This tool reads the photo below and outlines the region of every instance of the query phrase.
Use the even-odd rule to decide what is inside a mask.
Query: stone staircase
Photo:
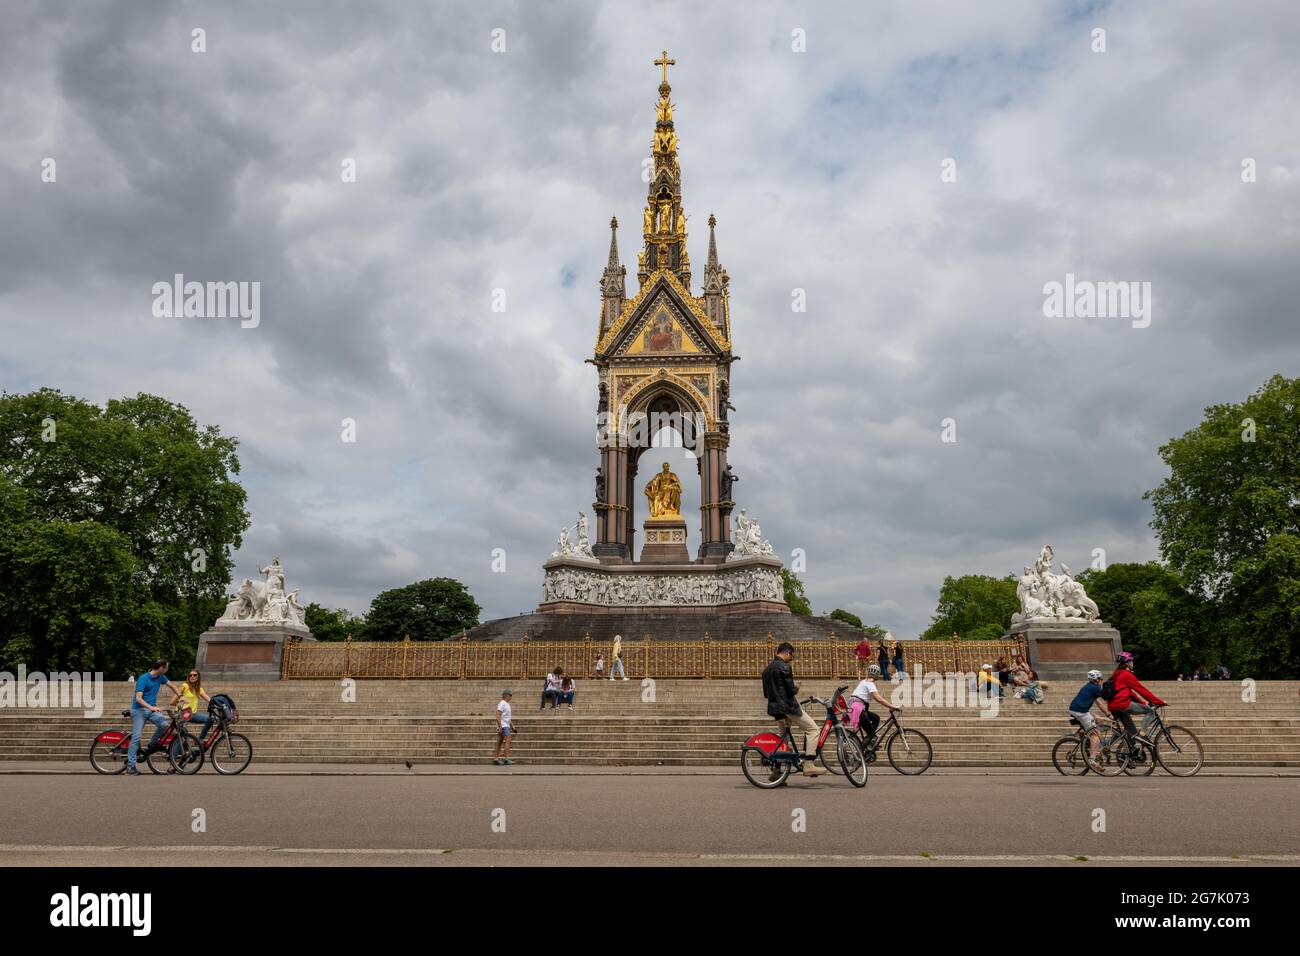
[[[345,702],[337,681],[291,681],[213,686],[235,698],[242,717],[236,729],[250,737],[258,761],[281,763],[471,764],[489,761],[494,737],[493,713],[503,684],[498,681],[375,681],[356,681],[356,702]],[[752,733],[771,728],[757,680],[662,680],[644,689],[639,682],[579,680],[575,710],[539,712],[540,680],[513,684],[517,735],[512,756],[527,764],[711,766],[735,764],[740,743]],[[1170,704],[1165,717],[1196,732],[1205,747],[1208,767],[1300,767],[1300,681],[1259,683],[1255,702],[1243,703],[1241,685],[1235,682],[1153,682],[1149,686]],[[981,717],[980,707],[958,701],[935,707],[907,705],[903,724],[924,731],[935,747],[935,767],[1047,766],[1053,741],[1068,728],[1063,709],[1077,687],[1073,683],[1048,687],[1048,703],[1038,706],[1009,698],[1002,701],[997,717]],[[85,760],[96,731],[127,723],[116,714],[129,703],[130,688],[124,683],[106,688],[110,700],[101,719],[85,719],[76,710],[0,711],[0,760]],[[828,694],[840,681],[803,681],[801,696]]]

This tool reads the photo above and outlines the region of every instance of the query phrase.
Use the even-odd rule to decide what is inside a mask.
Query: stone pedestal
[[[196,668],[202,672],[205,683],[210,686],[218,681],[272,681],[280,679],[284,642],[291,637],[312,642],[316,640],[308,629],[282,625],[231,622],[219,623],[201,635],[196,654]]]
[[[672,517],[647,518],[644,524],[645,539],[640,558],[641,564],[689,564],[690,560],[686,545],[686,521],[681,515]]]
[[[622,614],[629,611],[652,611],[656,614],[703,618],[725,614],[791,614],[784,600],[780,560],[769,555],[731,561],[723,565],[695,563],[671,564],[663,563],[614,566],[570,557],[553,558],[544,565],[543,600],[537,610],[543,614]]]
[[[1101,621],[1070,621],[1033,620],[1013,625],[1006,636],[1010,637],[1025,636],[1030,666],[1037,671],[1041,679],[1084,682],[1087,671],[1095,668],[1108,675],[1114,669],[1116,656],[1122,649],[1120,634],[1117,629]]]

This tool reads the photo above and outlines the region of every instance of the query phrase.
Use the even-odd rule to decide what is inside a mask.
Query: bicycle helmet
[[[1116,658],[1117,663],[1132,663],[1134,660],[1134,655],[1129,652],[1120,652]]]
[[[878,665],[872,664],[867,669],[867,675],[870,677],[878,677],[883,673]]]
[[[1096,669],[1093,669],[1087,672],[1087,679],[1090,681],[1097,681],[1102,679],[1102,672]]]

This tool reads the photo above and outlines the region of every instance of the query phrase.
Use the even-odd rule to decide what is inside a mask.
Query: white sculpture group
[[[784,591],[779,569],[769,567],[749,568],[734,571],[690,574],[623,573],[562,567],[545,571],[543,601],[569,601],[610,607],[713,606],[755,600],[784,601]]]
[[[265,582],[245,578],[237,591],[237,597],[228,604],[217,625],[266,625],[305,628],[305,612],[298,600],[298,588],[286,593],[284,589],[284,571],[278,557],[273,557],[271,564],[265,567],[258,565],[258,572],[266,575]]]
[[[587,518],[583,512],[579,512],[576,524],[572,528],[575,533],[575,539],[571,541],[569,535],[571,528],[562,528],[559,537],[557,547],[551,554],[550,558],[563,557],[572,557],[589,560],[595,560],[590,544]]]
[[[1068,565],[1061,563],[1062,573],[1058,575],[1053,572],[1054,552],[1050,545],[1044,545],[1032,569],[1026,565],[1016,591],[1022,610],[1012,616],[1012,624],[1038,620],[1045,620],[1090,622],[1098,619],[1099,611],[1095,602],[1088,598],[1082,585],[1073,579]]]
[[[772,545],[762,537],[761,528],[757,520],[747,516],[745,509],[741,509],[736,521],[736,528],[734,536],[734,548],[727,556],[727,561],[758,556],[770,556],[774,553]]]

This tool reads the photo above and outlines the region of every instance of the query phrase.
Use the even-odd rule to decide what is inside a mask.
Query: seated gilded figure
[[[644,490],[649,506],[649,518],[680,517],[681,485],[679,479],[671,471],[668,463],[664,463],[661,472],[648,482]]]

